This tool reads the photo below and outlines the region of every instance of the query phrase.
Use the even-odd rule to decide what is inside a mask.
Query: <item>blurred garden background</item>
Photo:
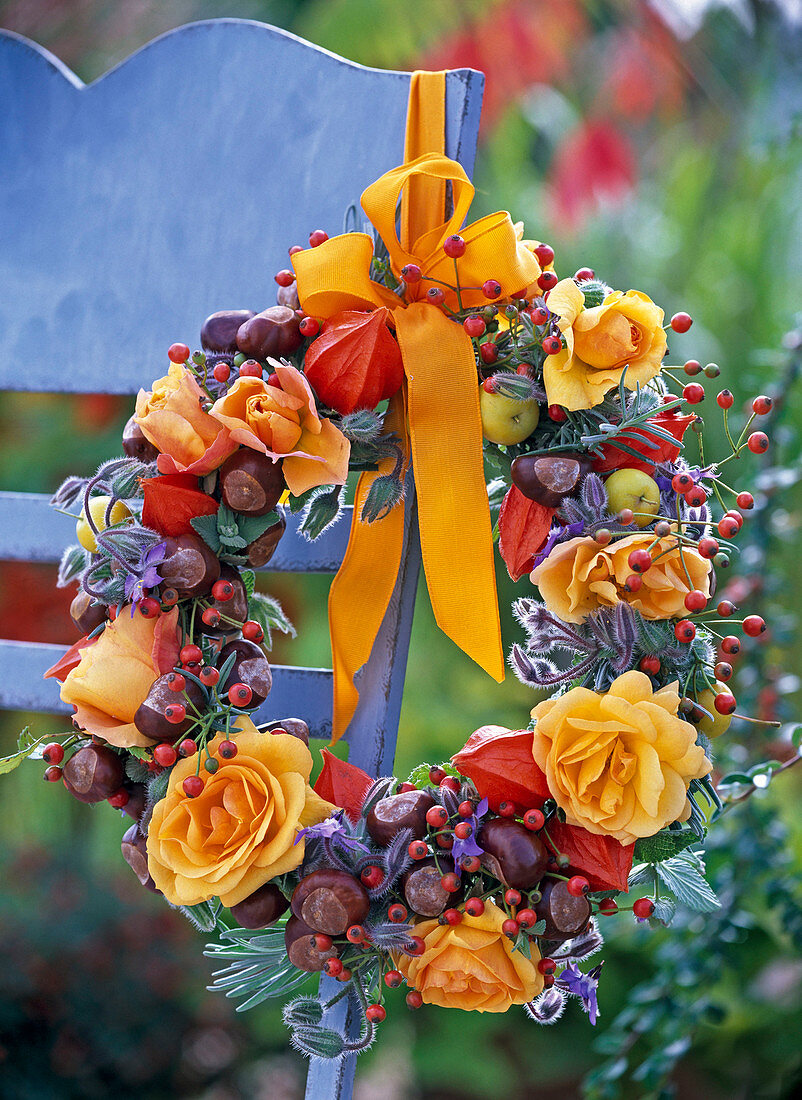
[[[741,711],[784,723],[782,729],[737,723],[729,736],[747,749],[718,744],[721,770],[747,771],[760,761],[790,756],[790,726],[802,716],[802,660],[796,611],[802,604],[802,572],[799,568],[802,299],[802,4],[797,0],[360,0],[68,0],[0,0],[0,27],[20,32],[50,49],[88,82],[156,35],[190,20],[230,15],[267,21],[363,64],[396,69],[474,67],[488,74],[473,216],[507,207],[532,236],[552,244],[561,276],[587,264],[614,287],[641,289],[671,314],[683,308],[695,318],[689,335],[670,337],[670,362],[696,359],[722,366],[702,409],[716,442],[715,391],[725,385],[735,393],[737,411],[756,392],[775,396],[769,457],[761,461],[756,506],[745,527],[727,593],[767,619],[769,632],[743,649],[735,683]],[[655,932],[623,916],[610,922],[597,1028],[574,1005],[556,1028],[540,1028],[517,1012],[494,1017],[396,1007],[382,1027],[382,1042],[361,1059],[356,1095],[364,1100],[488,1100],[492,1098],[792,1098],[802,1086],[802,827],[798,814],[802,777],[794,770],[726,815],[711,837],[709,860],[723,909],[715,915],[680,917],[669,931]],[[107,806],[83,807],[41,780],[41,768],[32,762],[0,783],[0,1098],[6,1100],[108,1097],[290,1100],[303,1094],[304,1061],[289,1051],[278,1004],[236,1016],[231,1003],[203,991],[210,975],[201,935],[138,884],[118,855],[124,824]],[[423,589],[416,608],[396,771],[449,756],[482,723],[524,726],[536,697],[513,679],[496,686],[437,631]],[[69,473],[87,474],[117,452],[131,402],[117,397],[10,395],[0,405],[2,488],[49,492]],[[0,618],[4,637],[69,643],[75,638],[67,613],[71,592],[54,593],[55,569],[0,562]],[[327,579],[264,575],[260,584],[280,598],[300,631],[297,640],[278,639],[273,654],[278,663],[329,664],[325,611]],[[0,756],[12,750],[21,725],[56,730],[55,719],[9,714],[0,718]],[[502,607],[528,591],[499,574]],[[64,370],[80,370],[80,349],[64,348]],[[519,636],[505,611],[505,644]],[[143,384],[162,369],[143,364]],[[759,472],[740,459],[751,481]],[[192,345],[198,334],[174,334]]]

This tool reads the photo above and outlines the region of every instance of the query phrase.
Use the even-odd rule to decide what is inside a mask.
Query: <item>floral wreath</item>
[[[714,600],[716,569],[727,569],[751,494],[726,484],[727,463],[769,445],[752,421],[770,412],[771,399],[759,395],[737,439],[728,419],[732,393],[717,394],[731,453],[714,462],[704,456],[701,384],[680,377],[720,374],[714,364],[666,367],[667,331],[685,333],[692,318],[678,312],[665,327],[663,311],[642,292],[612,290],[588,268],[558,280],[551,247],[528,239],[504,212],[462,227],[473,190],[458,163],[425,152],[377,180],[362,197],[374,230],[331,237],[317,229],[277,275],[277,306],[213,313],[202,326],[200,351],[174,343],[168,373],[140,393],[123,435],[124,457],[105,463],[92,478],[67,478],[52,503],[76,516],[78,543],[63,554],[58,585],[80,579],[70,612],[82,636],[49,672],[74,710],[72,731],[36,741],[25,731],[2,772],[30,757],[46,761],[45,776],[86,804],[105,801],[132,819],[121,852],[142,883],[218,938],[206,953],[224,964],[211,986],[251,1007],[272,996],[288,997],[316,971],[339,981],[342,991],[292,996],[283,1010],[295,1047],[312,1056],[338,1057],[371,1044],[390,988],[406,985],[406,1003],[498,1013],[519,1004],[539,1023],[552,1023],[575,996],[595,1024],[600,966],[580,967],[603,946],[600,921],[626,908],[640,921],[669,924],[677,903],[708,913],[720,904],[704,876],[702,841],[723,805],[714,783],[712,742],[726,731],[738,704],[728,686],[741,642],[728,626],[754,639],[766,629],[760,616],[739,617],[730,599]],[[528,575],[540,594],[513,605],[526,640],[513,646],[508,661],[521,682],[550,691],[521,730],[484,725],[443,765],[420,764],[406,780],[374,778],[327,752],[315,786],[307,724],[296,716],[257,726],[252,717],[271,692],[270,631],[293,629],[276,600],[255,591],[255,569],[268,564],[286,527],[286,510],[302,513],[300,531],[315,539],[339,517],[348,472],[360,471],[351,539],[331,606],[336,741],[357,705],[353,674],[367,657],[386,606],[378,597],[356,647],[348,648],[340,628],[367,559],[390,595],[398,559],[404,476],[413,459],[427,579],[440,626],[497,676],[498,608],[492,572],[494,538],[513,581]],[[451,577],[441,547],[456,522],[463,548],[462,622],[448,594]],[[326,1025],[325,1010],[348,994],[362,1012],[361,1036],[350,1040]],[[433,217],[449,184],[454,214],[445,223]],[[435,494],[445,455],[452,492]],[[457,438],[442,430],[444,407]],[[700,458],[688,456],[689,427]],[[477,596],[466,613],[465,583]],[[394,230],[400,195],[402,233]]]

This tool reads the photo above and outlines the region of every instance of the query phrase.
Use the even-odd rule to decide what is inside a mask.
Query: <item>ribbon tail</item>
[[[397,332],[408,383],[408,405],[413,468],[415,473],[423,563],[432,606],[438,626],[468,655],[499,683],[504,680],[505,670],[496,585],[491,522],[483,467],[481,423],[475,361],[470,339],[462,328],[426,303],[416,303],[396,313]]]
[[[404,535],[404,506],[398,505],[383,518],[371,524],[362,522],[360,516],[366,498],[376,478],[390,472],[396,461],[391,457],[381,461],[377,471],[364,473],[359,478],[353,506],[353,517],[348,546],[341,566],[330,587],[328,605],[334,684],[332,745],[340,739],[351,721],[360,698],[353,678],[368,659],[391,598],[400,566]],[[403,393],[399,392],[391,401],[385,421],[385,429],[398,434],[406,459],[408,452]]]

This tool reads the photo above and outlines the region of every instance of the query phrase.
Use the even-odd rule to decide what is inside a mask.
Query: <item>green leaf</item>
[[[635,844],[634,855],[635,861],[654,864],[673,857],[691,845],[698,842],[698,838],[693,832],[686,830],[675,832],[664,830],[654,836],[638,839]]]
[[[394,471],[376,478],[372,484],[366,497],[361,514],[362,522],[372,523],[385,517],[403,498],[404,492],[403,483],[400,477],[400,467],[396,467],[399,472]]]
[[[18,751],[8,756],[0,758],[0,774],[6,774],[14,770],[26,759],[34,755],[39,747],[44,743],[50,742],[53,738],[47,735],[37,739],[33,739],[27,726],[21,733],[18,740]]]
[[[284,1006],[282,1013],[283,1019],[287,1027],[314,1027],[322,1022],[324,1006],[318,998],[310,996],[300,996]]]
[[[245,541],[245,545],[249,545],[257,539],[270,527],[279,522],[279,514],[273,510],[262,516],[238,516],[236,524],[240,535]]]
[[[151,774],[145,764],[139,759],[132,757],[128,757],[125,761],[125,771],[126,775],[132,782],[139,783],[146,783],[150,778]]]
[[[218,532],[217,520],[215,515],[196,517],[192,518],[190,522],[195,531],[199,534],[216,555],[220,552],[221,542]]]
[[[272,633],[274,629],[294,637],[296,636],[296,630],[279,603],[275,598],[263,593],[255,592],[249,601],[249,617],[259,623],[265,635],[265,643],[268,649],[272,646]]]
[[[667,860],[655,864],[655,869],[660,880],[667,889],[672,893],[679,903],[698,912],[711,912],[721,907],[721,903],[703,876],[704,864],[700,856],[687,850]]]
[[[444,762],[438,765],[434,765],[427,763],[419,764],[410,775],[407,781],[421,788],[431,784],[430,776],[429,774],[432,767],[437,766],[441,768],[447,775],[462,779],[461,775],[450,762]]]
[[[546,923],[545,918],[537,921],[535,925],[528,930],[530,935],[535,936],[540,936],[544,935],[546,928]]]
[[[245,589],[248,601],[254,595],[256,576],[254,570],[246,569],[241,571],[240,575]]]
[[[342,486],[336,486],[328,490],[319,493],[311,500],[299,530],[309,539],[313,540],[320,536],[324,531],[335,523],[340,516],[342,509]]]
[[[155,803],[164,798],[167,792],[169,780],[170,771],[165,771],[151,778],[148,787],[148,794],[151,802]]]
[[[88,563],[87,552],[77,544],[66,548],[62,556],[58,572],[57,587],[62,588],[83,571]]]
[[[219,900],[215,899],[188,906],[179,906],[180,910],[184,915],[199,931],[210,932],[215,930],[218,925],[218,918],[221,908]]]
[[[676,911],[675,903],[671,899],[665,898],[660,898],[655,901],[654,908],[651,919],[655,920],[667,927],[672,921]]]

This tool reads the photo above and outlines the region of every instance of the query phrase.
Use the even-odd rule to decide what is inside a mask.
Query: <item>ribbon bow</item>
[[[463,327],[425,297],[432,278],[455,286],[454,263],[442,250],[446,238],[459,231],[466,243],[465,254],[457,260],[461,291],[445,289],[445,306],[451,309],[488,305],[481,285],[491,277],[501,285],[501,298],[524,294],[541,272],[534,255],[517,241],[510,215],[502,212],[489,215],[460,230],[475,192],[461,165],[443,155],[427,153],[388,172],[364,190],[361,205],[387,247],[393,271],[400,279],[403,266],[416,263],[424,278],[408,286],[406,302],[369,277],[374,240],[365,233],[347,233],[292,256],[301,305],[307,314],[325,320],[344,310],[371,310],[384,305],[392,311],[406,378],[405,392],[393,398],[385,425],[398,434],[415,470],[423,565],[437,625],[499,683],[505,674],[495,577],[491,526],[483,464],[479,395],[473,346]],[[403,508],[396,508],[384,519],[368,526],[358,518],[372,480],[387,470],[362,475],[355,499],[353,524],[347,554],[330,590],[329,613],[334,673],[333,741],[344,733],[359,698],[352,678],[367,659],[391,597],[400,562],[403,540]],[[453,213],[443,221],[447,183],[450,187]],[[396,230],[396,210],[404,192],[400,240]]]

